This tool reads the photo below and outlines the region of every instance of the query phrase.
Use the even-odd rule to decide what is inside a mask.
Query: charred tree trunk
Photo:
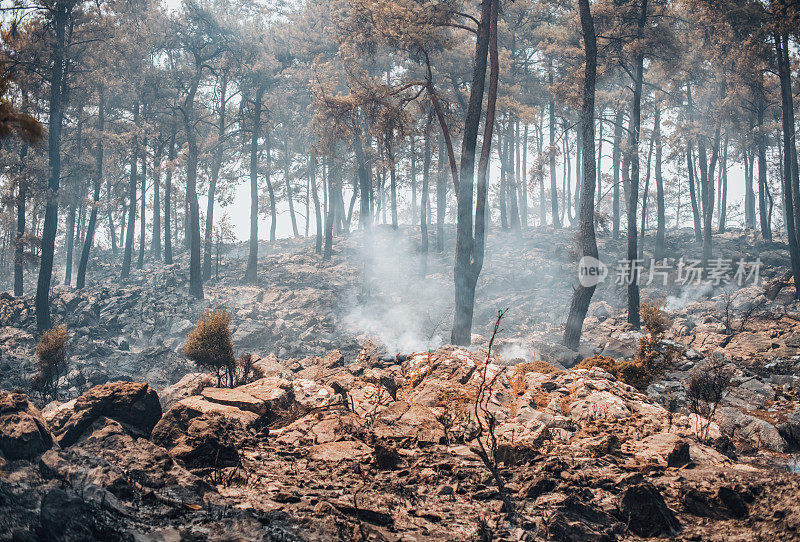
[[[137,269],[142,269],[144,264],[144,260],[146,240],[146,197],[147,175],[147,141],[145,141],[143,145],[144,151],[141,160],[141,172],[140,176],[141,182],[141,196],[140,219],[140,231],[139,248],[137,264]]]
[[[254,102],[253,120],[250,143],[250,162],[249,166],[250,184],[250,231],[248,260],[244,280],[252,283],[257,280],[258,242],[258,142],[261,130],[262,104],[264,91],[262,87],[257,89]],[[269,145],[267,135],[267,146]]]
[[[24,292],[24,270],[25,256],[24,252],[25,246],[26,216],[26,205],[28,185],[26,180],[20,175],[16,205],[17,206],[16,233],[14,248],[14,297],[22,297]],[[20,152],[20,168],[25,167],[23,165],[28,153],[28,143],[22,142]]]
[[[154,157],[153,172],[153,190],[152,233],[151,252],[154,259],[160,262],[162,249],[161,246],[161,210],[160,189],[163,149],[163,144],[159,144]]]
[[[553,226],[557,229],[561,228],[561,223],[558,205],[558,194],[556,176],[555,141],[555,102],[554,97],[551,92],[549,102],[549,159],[552,221]],[[553,74],[552,61],[551,59],[548,74],[548,83],[552,86],[554,81]]]
[[[664,187],[662,173],[662,145],[660,123],[660,104],[657,103],[655,109],[654,133],[655,147],[655,173],[657,217],[657,227],[654,254],[654,259],[659,260],[665,258],[665,200]]]
[[[98,92],[99,96],[98,111],[98,133],[97,146],[95,158],[95,167],[93,189],[93,201],[85,238],[83,245],[77,273],[76,284],[76,289],[82,289],[85,285],[85,279],[90,253],[93,243],[95,233],[100,196],[100,192],[103,176],[104,141],[105,107],[104,90],[102,85]]]
[[[227,71],[223,69],[220,75],[219,84],[219,93],[217,133],[217,141],[212,161],[209,182],[205,222],[202,275],[204,280],[208,280],[211,275],[212,245],[212,239],[214,220],[214,206],[216,195],[216,188],[223,159],[226,127],[227,81]]]
[[[440,132],[438,140],[437,173],[436,191],[437,197],[437,217],[436,240],[436,250],[441,253],[444,248],[444,226],[447,202],[446,200],[447,190],[446,167],[446,153],[444,139]]]
[[[58,198],[61,170],[61,135],[63,115],[64,61],[66,45],[66,26],[74,3],[59,1],[53,6],[54,14],[53,26],[55,37],[52,49],[52,66],[50,78],[49,113],[48,157],[49,171],[48,187],[49,193],[47,198],[42,236],[40,265],[35,302],[37,329],[40,333],[51,328],[49,305],[49,295],[52,275],[58,215]]]
[[[640,50],[636,55],[634,70],[634,81],[629,140],[630,163],[631,165],[629,199],[627,218],[627,258],[632,267],[638,253],[636,216],[639,188],[639,148],[641,121],[641,103],[643,79],[643,54]],[[640,329],[640,294],[638,280],[638,275],[632,268],[628,283],[628,322],[635,329]],[[647,6],[648,0],[641,0],[641,9],[637,26],[637,37],[641,39],[647,19]]]
[[[594,107],[596,76],[597,48],[594,24],[590,9],[589,0],[579,0],[579,10],[586,57],[581,122],[583,146],[583,177],[582,181],[583,191],[580,211],[579,232],[582,254],[587,267],[594,264],[589,258],[597,259],[598,255],[594,224],[594,197],[596,169],[594,146]],[[575,351],[579,348],[583,323],[596,286],[593,280],[584,280],[574,292],[565,329],[564,345]]]
[[[172,198],[172,179],[174,166],[174,162],[176,155],[175,144],[177,125],[173,123],[171,136],[169,145],[168,158],[169,163],[166,174],[165,185],[164,208],[164,249],[165,263],[170,266],[173,262],[172,247],[172,224],[171,220]]]
[[[461,161],[457,182],[457,210],[456,253],[454,270],[455,302],[454,324],[451,334],[451,344],[470,345],[471,335],[474,308],[475,288],[483,263],[485,240],[485,225],[487,173],[494,122],[499,74],[499,63],[497,47],[497,30],[498,0],[482,0],[481,13],[476,40],[472,81],[462,141]],[[486,78],[487,55],[490,59],[489,89],[482,150],[478,170],[478,186],[474,237],[472,215],[475,160],[478,133]]]
[[[127,217],[125,227],[125,243],[121,275],[123,279],[129,276],[132,260],[132,255],[134,240],[135,229],[137,180],[138,170],[138,140],[135,135],[132,143],[127,204]],[[134,106],[134,126],[138,127],[139,119],[139,106],[138,102]]]
[[[620,174],[621,150],[624,109],[620,106],[617,111],[615,118],[612,158],[613,176],[612,222],[612,235],[614,239],[619,238],[620,228],[620,185],[621,179]]]
[[[182,108],[187,146],[186,177],[186,195],[189,205],[190,258],[189,281],[189,294],[198,299],[204,298],[201,263],[201,247],[199,209],[199,205],[196,188],[197,184],[197,171],[199,155],[197,140],[194,104],[195,95],[200,81],[200,66],[195,66],[196,73]]]
[[[791,155],[793,151],[792,141],[794,137],[794,126],[793,97],[791,83],[791,71],[788,48],[789,48],[788,36],[775,33],[774,37],[781,91],[781,100],[783,140],[783,190],[784,210],[786,219],[787,239],[795,287],[795,298],[800,297],[800,254],[795,223],[795,213],[799,211],[794,208],[793,194],[798,190],[798,186],[793,186],[793,172]]]

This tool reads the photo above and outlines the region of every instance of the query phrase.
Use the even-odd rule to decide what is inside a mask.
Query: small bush
[[[701,441],[707,441],[711,423],[714,417],[717,408],[731,382],[731,374],[722,362],[716,362],[708,366],[694,369],[686,382],[686,398],[689,410],[700,418],[698,421],[699,437]]]
[[[243,385],[254,381],[264,377],[264,373],[262,369],[254,365],[252,355],[248,353],[241,356],[236,360],[233,371],[233,379],[232,386],[234,387]]]
[[[647,333],[639,339],[636,357],[636,363],[644,367],[649,379],[648,385],[658,375],[665,371],[672,363],[677,353],[672,347],[663,347],[662,335],[671,327],[671,322],[667,314],[664,310],[665,302],[659,298],[651,302],[645,301],[640,304],[640,315]]]
[[[235,379],[236,365],[229,326],[232,317],[225,307],[211,311],[203,311],[199,320],[195,327],[189,334],[182,353],[201,368],[215,372],[217,376],[218,386],[221,386],[223,375],[227,377],[227,384],[232,387]]]
[[[581,369],[590,369],[594,367],[599,367],[612,375],[618,380],[626,383],[641,391],[645,391],[652,382],[656,375],[656,373],[652,371],[645,365],[637,360],[632,361],[616,360],[610,357],[597,355],[583,360],[576,368]]]
[[[649,333],[655,336],[659,336],[668,330],[671,325],[668,315],[664,310],[665,306],[665,302],[661,299],[657,299],[651,302],[643,301],[640,305],[640,314],[642,322]]]
[[[68,371],[66,345],[68,338],[68,334],[66,326],[62,324],[44,332],[40,339],[36,349],[37,363],[37,373],[34,377],[31,384],[32,390],[38,392],[44,397],[55,399],[62,382]]]

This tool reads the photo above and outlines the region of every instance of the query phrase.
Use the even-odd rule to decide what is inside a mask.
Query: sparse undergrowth
[[[67,341],[69,337],[66,325],[62,324],[43,333],[37,346],[36,353],[37,360],[36,364],[37,372],[31,383],[31,389],[45,398],[56,399],[59,388],[68,372]]]
[[[231,315],[226,308],[219,308],[212,311],[204,311],[194,329],[189,333],[183,353],[186,357],[194,362],[201,368],[212,371],[216,374],[218,387],[224,383],[229,387],[235,387],[257,379],[263,375],[259,368],[254,366],[251,354],[245,354],[237,359],[234,355],[230,329]]]

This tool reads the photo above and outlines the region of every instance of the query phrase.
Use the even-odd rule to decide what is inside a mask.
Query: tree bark
[[[664,187],[662,173],[662,144],[660,124],[660,104],[657,103],[655,109],[654,135],[655,145],[655,173],[657,216],[657,227],[654,254],[654,260],[662,260],[665,256],[665,200]]]
[[[161,260],[162,247],[161,244],[161,210],[160,189],[163,149],[163,144],[159,144],[154,157],[153,172],[153,187],[152,234],[151,251],[152,255],[157,261]]]
[[[100,193],[103,177],[104,140],[105,108],[104,88],[101,86],[98,91],[98,136],[96,153],[95,158],[95,167],[93,189],[93,201],[85,238],[83,245],[77,273],[76,284],[76,289],[82,289],[85,285],[85,277],[96,228],[98,210],[100,198]]]
[[[561,228],[561,223],[558,205],[558,194],[556,176],[555,137],[555,101],[551,90],[549,101],[549,166],[550,174],[551,204],[552,223],[555,229]],[[551,87],[554,82],[552,60],[551,58],[548,73],[548,82]]]
[[[634,71],[634,84],[629,138],[630,174],[630,184],[627,220],[627,258],[632,267],[638,255],[636,218],[639,188],[639,148],[641,121],[641,103],[643,79],[643,54],[640,50],[636,55]],[[627,288],[628,298],[628,314],[627,321],[635,329],[640,329],[640,294],[637,273],[632,272]],[[637,38],[641,40],[647,19],[647,6],[648,0],[642,0],[640,13],[637,26]]]
[[[145,140],[143,144],[144,151],[141,160],[141,195],[140,218],[140,231],[139,248],[137,264],[137,269],[142,269],[144,264],[144,260],[146,240],[146,198],[147,176],[147,141]]]
[[[436,186],[437,202],[437,217],[436,240],[436,250],[441,253],[444,249],[444,226],[447,203],[446,199],[447,193],[446,164],[446,154],[443,134],[440,133],[438,139],[437,174]]]
[[[621,179],[620,174],[621,150],[624,110],[620,105],[615,116],[615,120],[612,155],[613,180],[612,219],[612,235],[614,239],[619,238],[620,228],[620,185]]]
[[[175,142],[177,129],[177,124],[173,122],[168,154],[168,160],[169,162],[166,174],[165,185],[164,208],[164,251],[165,263],[170,266],[173,262],[172,245],[172,224],[171,220],[172,200],[171,194],[174,163],[176,156]]]
[[[14,246],[14,297],[22,297],[24,293],[24,255],[26,223],[26,205],[28,185],[26,180],[20,175],[18,184],[17,207],[16,234]],[[28,153],[28,144],[23,141],[20,150],[20,168],[21,170]]]
[[[195,70],[196,74],[192,82],[182,109],[187,142],[186,185],[186,195],[189,205],[190,258],[189,293],[198,300],[203,298],[203,285],[201,263],[201,247],[199,213],[199,205],[196,188],[197,184],[197,171],[199,155],[195,122],[194,101],[200,78],[201,67],[196,65]]]
[[[785,219],[787,231],[787,241],[795,287],[795,298],[800,298],[800,253],[794,217],[796,211],[794,206],[793,195],[798,188],[793,186],[792,155],[792,140],[794,136],[794,126],[793,98],[790,75],[791,77],[788,49],[788,35],[775,33],[774,38],[781,92],[781,101],[783,140],[783,196]]]
[[[216,195],[216,188],[222,163],[224,151],[226,124],[227,84],[227,70],[223,69],[220,74],[219,87],[220,98],[218,105],[217,142],[214,152],[211,167],[209,182],[205,222],[202,275],[204,280],[208,280],[211,275],[212,243],[212,238],[214,222],[214,206]]]
[[[132,254],[134,241],[136,209],[136,201],[138,166],[138,136],[134,135],[131,147],[131,157],[127,204],[127,218],[125,226],[125,243],[121,276],[126,279],[129,275],[132,261]],[[139,119],[139,103],[134,103],[134,127],[138,129]]]
[[[249,255],[244,280],[251,283],[257,281],[258,241],[258,140],[260,136],[261,128],[262,105],[264,90],[261,86],[256,92],[254,103],[253,123],[250,144],[250,222]],[[267,135],[267,157],[269,160],[269,141]]]
[[[594,108],[596,77],[597,50],[594,24],[590,9],[589,0],[579,0],[579,11],[584,40],[585,59],[585,70],[581,119],[583,147],[583,177],[582,181],[583,191],[580,210],[579,231],[582,254],[586,258],[598,258],[598,252],[594,224],[594,193],[596,181],[596,175],[594,131]],[[564,334],[564,345],[575,351],[579,348],[583,323],[596,286],[589,281],[586,285],[582,284],[574,291]]]

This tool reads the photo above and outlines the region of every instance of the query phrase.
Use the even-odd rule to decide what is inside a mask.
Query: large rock
[[[163,412],[166,411],[179,400],[192,396],[199,395],[204,388],[216,385],[216,377],[210,374],[204,373],[189,373],[184,376],[176,383],[163,389],[159,393],[159,397]]]
[[[800,408],[788,416],[786,421],[777,425],[776,428],[788,444],[795,450],[800,449]]]
[[[96,420],[83,438],[77,444],[65,449],[51,449],[40,457],[39,468],[43,477],[62,481],[91,500],[118,511],[131,512],[125,501],[136,501],[132,497],[139,491],[157,489],[160,495],[174,501],[199,504],[210,487],[179,464],[161,447],[146,439],[131,437],[117,421],[102,417]]]
[[[238,464],[237,438],[244,428],[256,426],[261,418],[257,413],[238,409],[234,406],[211,402],[201,397],[189,397],[178,402],[165,414],[152,431],[152,441],[165,448],[175,457],[191,468],[231,466]]]
[[[744,413],[733,407],[720,407],[717,412],[717,421],[723,433],[737,437],[748,442],[757,449],[766,449],[777,452],[785,452],[788,447],[786,442],[776,427],[766,421]]]
[[[629,530],[638,536],[645,537],[672,536],[680,530],[680,524],[674,514],[667,506],[659,491],[650,482],[627,487],[621,498],[619,507],[621,515],[628,525]]]
[[[64,448],[75,443],[88,428],[101,416],[116,420],[132,435],[148,437],[156,424],[161,418],[162,412],[157,393],[145,383],[127,382],[117,382],[97,385],[75,400],[62,406],[71,405],[71,408],[60,408],[54,412],[49,422],[58,443]]]
[[[626,418],[631,416],[631,412],[624,400],[610,392],[606,391],[598,391],[590,394],[585,398],[575,402],[570,409],[570,416],[576,420],[588,420],[612,418],[617,419]]]
[[[30,459],[50,448],[54,442],[45,421],[40,412],[29,402],[24,394],[0,391],[0,452],[8,459]]]

